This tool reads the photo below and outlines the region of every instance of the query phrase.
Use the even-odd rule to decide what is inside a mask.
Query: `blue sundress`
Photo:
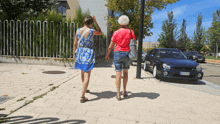
[[[79,69],[85,72],[87,72],[93,69],[95,61],[95,55],[93,47],[93,42],[94,44],[93,37],[93,29],[90,29],[90,32],[87,38],[83,37],[80,42],[79,45],[79,47],[76,54],[75,61],[75,69]],[[80,28],[78,28],[77,33],[77,37],[79,40],[81,36],[80,33]]]

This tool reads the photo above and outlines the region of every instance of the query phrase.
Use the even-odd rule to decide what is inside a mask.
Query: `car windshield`
[[[160,58],[166,58],[181,59],[187,59],[185,55],[180,51],[176,50],[160,50],[158,53],[157,57]]]
[[[198,52],[192,51],[190,52],[186,53],[188,54],[195,55],[198,55]]]

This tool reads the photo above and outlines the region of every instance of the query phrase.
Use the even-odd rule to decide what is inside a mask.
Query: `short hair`
[[[130,20],[129,20],[128,16],[124,15],[123,15],[119,17],[118,22],[120,25],[128,25]]]
[[[89,15],[85,17],[84,22],[85,25],[89,25],[93,23],[94,20],[93,20],[92,16]]]

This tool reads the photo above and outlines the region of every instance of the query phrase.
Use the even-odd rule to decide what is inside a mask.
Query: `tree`
[[[15,0],[0,0],[0,9],[1,11],[0,15],[4,15],[5,17],[3,18],[10,20],[15,20],[22,16],[24,16],[26,18],[31,16],[35,16],[35,17],[39,15],[39,14],[43,12],[45,13],[49,10],[54,6],[56,2],[52,0],[19,0],[21,1]]]
[[[205,52],[211,51],[211,49],[206,47],[207,46],[202,46],[204,47],[200,49],[200,52],[207,53]]]
[[[176,48],[176,40],[178,33],[176,28],[177,26],[177,24],[173,18],[173,12],[171,11],[172,12],[168,12],[168,19],[167,19],[164,21],[163,22],[161,35],[160,33],[158,40],[160,44],[159,46],[161,47],[168,48]]]
[[[215,13],[214,11],[213,15],[212,13],[213,19],[212,25],[207,32],[208,34],[208,38],[210,42],[210,47],[214,52],[214,49],[216,53],[216,57],[217,59],[217,54],[220,48],[220,9],[217,9]]]
[[[202,13],[199,13],[197,19],[196,27],[196,31],[194,31],[193,40],[193,46],[195,50],[199,52],[202,47],[204,46],[204,44],[206,41],[205,28],[202,27],[202,20],[203,18]]]
[[[118,19],[120,15],[126,15],[129,17],[130,21],[128,28],[133,29],[137,40],[139,37],[139,29],[140,21],[141,5],[141,1],[139,0],[105,0],[109,3],[105,5],[110,11],[114,11],[115,15],[116,16],[108,16],[108,23],[111,24],[110,29],[111,31],[119,29],[117,22]],[[153,34],[154,33],[150,32],[150,29],[153,28],[152,17],[151,17],[153,13],[156,9],[159,10],[164,9],[166,5],[174,3],[180,0],[147,0],[145,3],[145,7],[144,11],[145,11],[144,19],[144,23],[143,38],[144,38]]]
[[[187,35],[186,30],[186,21],[187,20],[183,19],[182,26],[180,31],[180,35],[178,41],[177,40],[177,45],[178,49],[179,49],[183,51],[187,51],[185,50],[189,49],[191,44],[190,45],[190,40]]]

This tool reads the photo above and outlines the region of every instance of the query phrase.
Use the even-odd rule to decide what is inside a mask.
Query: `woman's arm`
[[[110,45],[109,45],[108,49],[105,59],[108,63],[109,55],[115,44],[115,42],[111,41]]]
[[[93,16],[93,19],[96,26],[98,30],[99,31],[94,30],[93,33],[93,35],[101,35],[102,33],[101,29],[98,24],[96,20],[95,16]]]

